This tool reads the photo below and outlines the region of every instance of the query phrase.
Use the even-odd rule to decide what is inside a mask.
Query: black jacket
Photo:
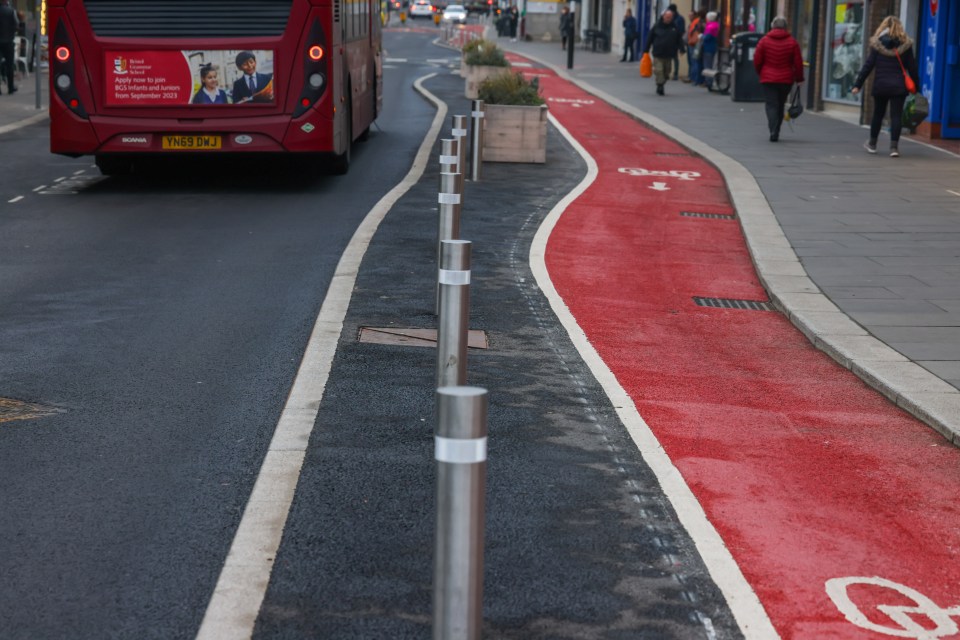
[[[685,35],[681,30],[677,29],[675,23],[665,24],[661,17],[651,29],[647,38],[644,53],[651,52],[654,58],[673,58],[677,53],[686,51],[685,40]]]
[[[900,60],[919,90],[920,86],[916,60],[912,48],[912,41],[908,37],[906,42],[902,44],[897,40],[884,35],[877,38],[873,36],[870,40],[870,52],[858,75],[854,87],[861,88],[870,72],[876,70],[871,94],[875,96],[890,97],[907,95],[907,92]],[[897,53],[899,53],[900,61],[898,61]]]
[[[18,35],[19,20],[14,9],[8,5],[0,5],[0,43],[12,43],[16,35]]]

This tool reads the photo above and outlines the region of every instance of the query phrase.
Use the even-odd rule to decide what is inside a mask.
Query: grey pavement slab
[[[867,154],[860,148],[866,136],[866,128],[810,111],[782,130],[779,144],[768,142],[762,103],[743,103],[678,82],[668,82],[665,97],[655,95],[653,81],[638,78],[635,65],[620,65],[615,55],[577,51],[573,69],[567,72],[565,57],[556,45],[529,42],[511,43],[501,40],[502,47],[533,57],[625,111],[632,114],[714,163],[724,174],[760,276],[770,294],[810,339],[897,403],[950,438],[960,433],[960,411],[951,413],[960,396],[953,369],[927,369],[909,360],[939,345],[939,353],[952,358],[953,337],[944,335],[941,343],[922,333],[931,327],[956,326],[960,310],[960,194],[960,157],[905,137],[901,140],[901,158]],[[747,220],[775,219],[792,248],[787,250],[777,244],[754,246],[757,239]],[[916,380],[938,380],[954,393],[921,392]],[[838,335],[828,333],[834,313],[851,318]],[[884,342],[878,329],[894,326],[903,333],[896,342]],[[881,368],[865,376],[866,368],[877,363],[897,362],[901,366]],[[902,296],[886,286],[914,287],[910,296]],[[797,286],[797,278],[809,278],[815,290]],[[955,359],[941,361],[946,365],[960,364],[960,352]],[[863,328],[867,335],[855,335],[850,326]],[[761,192],[763,203],[757,203],[755,191]]]

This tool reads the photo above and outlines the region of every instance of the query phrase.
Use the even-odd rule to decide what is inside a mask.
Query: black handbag
[[[797,83],[792,88],[788,98],[789,105],[786,112],[787,118],[789,120],[795,120],[802,114],[804,109],[801,98],[800,89],[801,84]]]

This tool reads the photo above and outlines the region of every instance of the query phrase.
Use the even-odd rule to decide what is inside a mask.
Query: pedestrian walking
[[[688,76],[684,81],[689,82],[696,86],[702,83],[701,66],[701,51],[697,46],[703,30],[703,10],[698,11],[691,11],[689,15],[690,24],[687,29],[687,38]]]
[[[783,17],[778,16],[771,22],[771,30],[758,42],[754,55],[754,65],[764,92],[766,112],[770,142],[777,142],[783,120],[786,101],[794,82],[799,83],[804,81],[803,61],[799,45],[787,29],[787,20]]]
[[[623,55],[620,62],[633,62],[635,58],[635,45],[638,28],[638,24],[636,19],[633,15],[631,9],[627,8],[625,14],[622,24],[624,31],[624,48]]]
[[[665,95],[664,86],[669,76],[674,57],[680,52],[685,50],[684,33],[676,28],[674,21],[674,13],[668,9],[661,16],[651,29],[643,53],[652,53],[657,95]]]
[[[706,12],[704,30],[702,35],[701,48],[701,71],[713,68],[719,45],[720,27],[718,20],[718,13],[714,11]],[[702,83],[709,89],[712,89],[713,78],[705,78]]]
[[[906,33],[900,20],[894,16],[887,16],[881,23],[869,42],[870,52],[858,75],[851,92],[856,95],[871,72],[875,72],[871,94],[874,100],[874,107],[869,139],[864,146],[869,153],[876,154],[878,137],[888,105],[890,113],[890,157],[899,157],[898,143],[902,128],[903,107],[908,94],[916,91],[919,81],[916,58],[912,50],[913,41]],[[907,85],[907,77],[913,82],[912,92]]]
[[[512,5],[509,10],[509,28],[511,41],[517,41],[517,36],[520,14],[516,5]]]
[[[15,11],[10,5],[9,0],[0,0],[0,58],[2,58],[2,72],[7,81],[8,95],[16,92],[14,77],[14,69],[15,51],[14,42],[19,30],[19,20]]]
[[[674,16],[674,26],[682,34],[686,34],[686,23],[683,17],[679,12],[676,4],[670,4],[667,9],[672,12]],[[680,55],[680,51],[678,50],[673,59],[673,73],[672,77],[674,81],[679,80]]]
[[[565,50],[568,42],[569,41],[573,47],[574,22],[573,21],[574,16],[570,11],[569,7],[564,6],[561,12],[560,19],[560,29],[562,46],[562,50]]]

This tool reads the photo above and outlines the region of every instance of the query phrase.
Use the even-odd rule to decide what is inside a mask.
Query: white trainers
[[[899,157],[900,155],[897,147],[892,147],[890,151],[890,157]]]

